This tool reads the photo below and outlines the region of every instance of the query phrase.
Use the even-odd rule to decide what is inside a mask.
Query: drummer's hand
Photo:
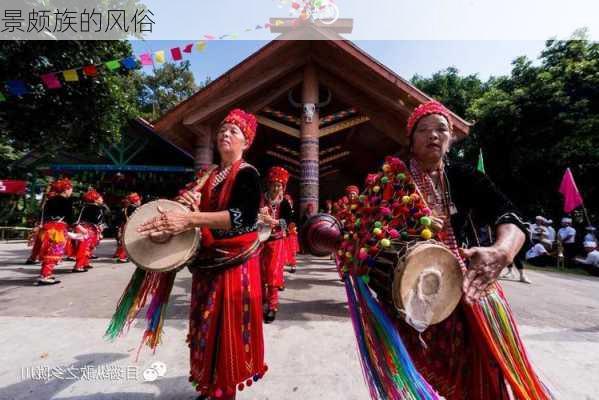
[[[158,207],[159,215],[140,225],[137,229],[139,233],[145,236],[151,236],[155,238],[163,238],[167,235],[175,235],[191,229],[194,227],[190,214],[176,211],[165,211]]]
[[[509,259],[507,252],[501,249],[492,247],[475,247],[468,249],[460,249],[460,252],[464,258],[470,261],[469,266],[464,278],[463,285],[463,290],[466,302],[471,304],[478,301],[485,293],[489,286],[496,281],[501,271],[514,260]]]
[[[201,193],[189,191],[186,191],[177,198],[177,201],[191,209],[193,211],[199,211],[200,204],[201,200]]]
[[[431,227],[434,232],[437,232],[442,231],[445,224],[445,218],[434,216],[430,216],[431,222]]]

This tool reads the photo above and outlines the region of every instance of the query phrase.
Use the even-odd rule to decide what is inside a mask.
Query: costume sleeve
[[[288,200],[284,199],[281,203],[280,207],[279,220],[279,225],[283,231],[286,231],[289,223],[292,222],[293,215],[293,211],[291,206]]]
[[[232,191],[231,198],[228,209],[230,215],[232,228],[237,229],[254,226],[257,220],[257,216],[260,203],[261,194],[260,181],[258,173],[253,167],[247,167],[240,170],[237,175]]]
[[[456,184],[461,192],[457,195],[474,213],[478,222],[484,225],[492,225],[497,226],[503,224],[515,224],[528,238],[528,232],[519,212],[512,202],[502,193],[486,175],[467,165],[460,165],[457,169],[458,176],[451,180],[450,185]]]

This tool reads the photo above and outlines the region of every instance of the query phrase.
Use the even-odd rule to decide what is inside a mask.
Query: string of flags
[[[60,71],[49,72],[36,76],[36,80],[41,82],[47,91],[61,89],[65,84],[77,82],[84,78],[92,78],[104,71],[115,72],[122,69],[128,71],[167,62],[167,53],[164,49],[153,52],[145,52],[138,55],[133,55],[119,59],[114,59],[96,64],[85,65]],[[182,61],[185,54],[190,54],[195,50],[200,53],[205,50],[209,41],[238,38],[239,34],[233,33],[219,36],[207,34],[200,40],[181,47],[171,48],[168,52],[172,61]],[[31,92],[31,83],[19,79],[6,81],[4,85],[0,85],[0,102],[6,102],[9,96],[16,97],[21,97]],[[245,29],[244,32],[254,31],[287,24],[293,27],[297,27],[299,19],[288,22],[278,19],[272,23],[259,24],[252,28]]]

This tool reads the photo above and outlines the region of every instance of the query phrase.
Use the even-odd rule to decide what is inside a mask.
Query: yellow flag
[[[206,42],[204,41],[200,41],[196,43],[196,50],[199,52],[203,52],[205,50],[206,46]]]
[[[165,61],[165,52],[162,50],[155,52],[155,59],[157,63],[164,63]]]
[[[77,71],[73,69],[69,70],[63,71],[63,76],[65,80],[65,81],[69,82],[78,81],[79,79]]]

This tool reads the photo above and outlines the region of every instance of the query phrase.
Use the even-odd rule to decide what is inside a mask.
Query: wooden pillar
[[[319,190],[319,112],[316,106],[319,101],[319,91],[317,71],[314,65],[310,63],[305,67],[304,72],[302,95],[302,102],[303,106],[300,133],[300,215],[303,216],[309,204],[313,205],[315,212],[318,212]],[[308,122],[308,116],[313,109],[313,114]]]
[[[197,171],[203,168],[205,168],[213,164],[214,150],[214,144],[212,138],[212,132],[210,127],[203,125],[195,132],[194,161],[194,169]]]

